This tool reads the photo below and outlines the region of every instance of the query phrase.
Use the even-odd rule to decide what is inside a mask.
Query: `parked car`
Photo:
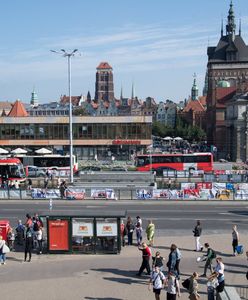
[[[28,177],[45,177],[46,175],[46,173],[44,169],[34,166],[27,166]]]

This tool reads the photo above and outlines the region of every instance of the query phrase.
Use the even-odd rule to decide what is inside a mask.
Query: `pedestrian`
[[[221,257],[217,257],[216,260],[217,265],[216,266],[214,271],[217,273],[218,285],[216,289],[217,293],[221,293],[224,289],[225,285],[225,281],[224,272],[225,267]]]
[[[30,178],[28,178],[28,190],[31,190],[32,188],[32,179]]]
[[[36,234],[36,238],[38,243],[38,247],[37,252],[38,254],[42,254],[42,248],[43,234],[42,227],[39,227],[39,229],[37,233]]]
[[[127,233],[127,230],[123,220],[121,220],[120,229],[121,239],[122,245],[124,248],[125,244],[125,237]]]
[[[24,236],[25,226],[23,225],[21,219],[20,221],[19,219],[18,224],[15,230],[16,230],[16,234],[17,244],[19,245],[23,245]]]
[[[175,270],[177,273],[177,278],[179,281],[180,277],[180,271],[179,267],[182,256],[181,252],[177,246],[176,247],[176,261]]]
[[[47,175],[44,179],[44,189],[46,190],[48,186],[49,181],[49,177]]]
[[[195,227],[193,231],[195,239],[195,251],[203,251],[203,247],[200,242],[200,238],[202,233],[202,229],[200,220],[197,220],[196,226]]]
[[[166,279],[166,284],[165,284],[167,288],[166,287],[167,293],[167,300],[176,300],[177,296],[180,297],[180,290],[179,281],[174,272],[170,272],[169,271],[168,276]]]
[[[138,217],[137,215],[136,220],[136,224],[139,223],[140,225],[141,227],[142,225],[142,220],[139,215]]]
[[[153,246],[154,244],[155,227],[155,226],[152,221],[153,220],[149,220],[149,223],[146,229],[146,231],[148,243],[149,246]]]
[[[133,243],[133,238],[134,226],[132,220],[130,216],[128,216],[126,226],[128,238],[128,245],[132,245]]]
[[[177,257],[177,253],[176,248],[178,247],[174,244],[171,244],[170,251],[167,264],[168,269],[168,273],[174,271],[175,271]]]
[[[27,227],[31,227],[33,224],[33,222],[32,218],[30,214],[26,214],[26,219],[25,226]]]
[[[137,222],[135,226],[136,235],[137,243],[138,246],[141,245],[142,239],[142,234],[143,228],[142,230],[141,223],[139,222]]]
[[[151,290],[152,285],[153,287],[153,291],[155,295],[155,299],[158,300],[160,300],[160,297],[161,291],[163,288],[165,284],[165,277],[163,273],[157,265],[153,271],[152,270],[151,276],[149,280],[149,282],[148,289]]]
[[[25,246],[24,261],[27,261],[27,256],[28,253],[29,255],[29,260],[28,260],[30,263],[31,261],[32,254],[33,242],[33,231],[30,225],[26,230],[25,237]]]
[[[135,275],[140,276],[143,272],[145,268],[147,270],[147,274],[150,275],[151,272],[150,267],[150,263],[151,251],[147,244],[143,242],[140,247],[139,245],[138,248],[141,252],[142,250],[142,263],[138,273]]]
[[[65,191],[67,187],[66,186],[66,182],[64,181],[63,180],[61,184],[60,185],[60,189],[59,187],[60,191],[60,195],[61,199],[64,199],[65,197]]]
[[[207,254],[204,256],[206,257],[205,260],[206,260],[204,268],[204,274],[203,272],[202,277],[206,277],[207,275],[207,269],[209,268],[211,272],[211,274],[213,273],[212,262],[213,259],[216,258],[216,254],[214,250],[211,248],[210,247],[209,243],[205,243],[204,246],[207,250]]]
[[[237,254],[237,247],[239,243],[239,234],[237,230],[237,226],[235,225],[233,225],[232,230],[232,242],[233,252],[233,256],[236,256]]]
[[[14,231],[12,227],[9,227],[7,234],[7,243],[10,250],[11,251],[15,250],[14,249],[14,245],[15,237]]]
[[[155,267],[159,267],[161,269],[159,270],[163,272],[163,262],[164,258],[161,256],[159,251],[158,250],[155,254],[155,256],[152,256],[152,268],[155,269]]]
[[[208,300],[215,300],[215,291],[218,285],[219,285],[217,277],[217,273],[215,272],[213,272],[208,278],[207,284],[207,288]]]
[[[194,272],[190,278],[189,289],[189,299],[192,300],[198,300],[200,299],[200,295],[198,294],[198,290],[199,288],[198,283],[197,281],[199,277],[198,273]]]
[[[6,247],[6,243],[4,239],[3,241],[3,238],[0,234],[0,261],[2,265],[5,265],[6,263],[6,254],[3,248],[4,248],[5,245]]]

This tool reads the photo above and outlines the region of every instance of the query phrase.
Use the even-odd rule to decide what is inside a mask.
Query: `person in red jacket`
[[[147,274],[150,275],[151,272],[150,265],[151,250],[150,249],[147,245],[147,244],[143,242],[140,247],[139,245],[138,248],[141,252],[142,250],[142,263],[138,273],[136,275],[140,277],[145,268],[147,270]]]

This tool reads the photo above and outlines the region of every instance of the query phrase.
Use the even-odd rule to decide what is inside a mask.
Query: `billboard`
[[[81,220],[77,219],[73,219],[72,222],[72,235],[74,236],[91,237],[93,236],[93,222],[85,222]]]
[[[97,235],[98,237],[111,236],[117,236],[117,223],[98,222],[97,220]]]
[[[49,250],[59,250],[68,251],[69,249],[69,239],[68,224],[68,220],[48,220],[49,236]]]

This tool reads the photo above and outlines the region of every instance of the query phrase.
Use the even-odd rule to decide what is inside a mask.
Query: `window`
[[[197,158],[197,161],[198,163],[203,162],[211,162],[211,156],[209,155],[203,155],[195,157]]]

